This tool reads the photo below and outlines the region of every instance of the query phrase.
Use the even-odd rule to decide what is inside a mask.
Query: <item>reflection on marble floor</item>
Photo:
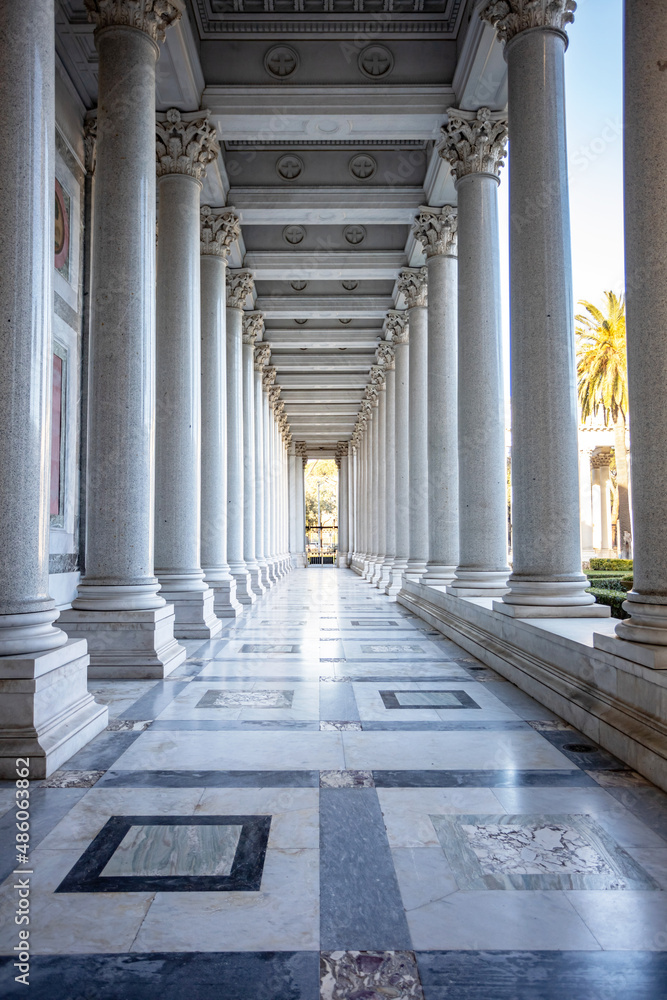
[[[166,681],[96,681],[90,686],[111,709],[109,729],[32,789],[33,973],[49,1000],[78,998],[94,987],[101,997],[158,997],[163,976],[189,996],[196,977],[196,999],[221,996],[220,983],[239,983],[242,996],[271,995],[271,1000],[498,1000],[521,975],[535,985],[534,998],[569,998],[662,1000],[667,969],[667,796],[452,642],[348,571],[313,569],[293,572],[209,642],[188,642],[188,659]],[[0,787],[0,865],[0,981],[3,995],[13,996],[14,900],[13,787]],[[489,983],[487,995],[469,992],[478,983]]]

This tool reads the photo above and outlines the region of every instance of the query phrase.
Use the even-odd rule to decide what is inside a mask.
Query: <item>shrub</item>
[[[603,570],[608,571],[616,571],[620,570],[631,571],[633,567],[633,561],[624,559],[592,558],[590,561],[590,570],[597,571]]]
[[[620,587],[625,591],[632,590],[634,584],[632,575],[620,579],[619,583]]]
[[[624,619],[629,617],[622,607],[622,605],[626,598],[626,593],[623,591],[607,589],[597,586],[588,589],[588,592],[594,596],[597,603],[606,605],[610,607],[612,617],[620,619]]]

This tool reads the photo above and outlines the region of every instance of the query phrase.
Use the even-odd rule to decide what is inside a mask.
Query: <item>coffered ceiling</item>
[[[404,306],[395,294],[398,269],[424,263],[420,248],[409,231],[420,206],[457,202],[449,167],[436,152],[441,129],[450,106],[504,108],[506,101],[506,68],[493,30],[476,16],[477,0],[188,0],[187,12],[161,45],[157,92],[158,110],[209,108],[221,139],[221,155],[204,182],[202,203],[234,206],[242,222],[242,238],[232,252],[231,266],[248,266],[255,274],[255,308],[261,310],[294,439],[307,441],[310,456],[333,455],[336,442],[350,438],[388,309]],[[56,45],[60,71],[68,76],[85,109],[95,107],[97,86],[93,26],[88,23],[83,0],[58,0]]]

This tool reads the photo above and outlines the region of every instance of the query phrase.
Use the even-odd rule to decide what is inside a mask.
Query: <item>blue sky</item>
[[[570,41],[565,57],[567,122],[574,293],[575,309],[580,298],[599,304],[606,290],[621,292],[624,287],[623,230],[622,143],[622,0],[579,0],[574,23],[567,28]],[[503,170],[499,192],[501,231],[501,272],[503,295],[503,323],[506,348],[506,380],[508,376],[509,304],[508,174]]]

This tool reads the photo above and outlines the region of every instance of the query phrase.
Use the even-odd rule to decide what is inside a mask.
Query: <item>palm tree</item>
[[[631,533],[631,526],[628,487],[629,482],[626,440],[626,426],[628,411],[625,296],[606,291],[603,310],[583,299],[579,303],[587,312],[576,316],[578,397],[583,421],[602,410],[605,425],[613,424],[616,471],[618,518],[620,525],[620,536],[617,540],[617,547],[621,551],[626,532]]]

